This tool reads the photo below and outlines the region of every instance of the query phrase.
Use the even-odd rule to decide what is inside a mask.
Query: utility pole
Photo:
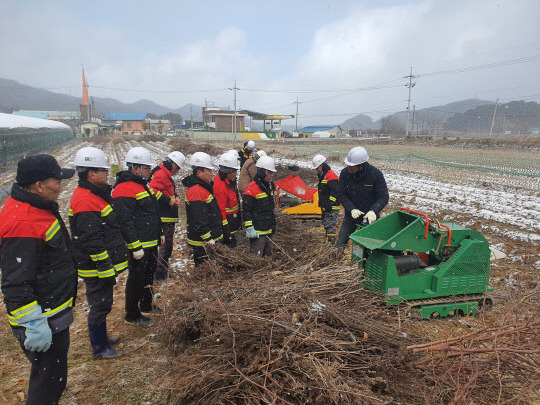
[[[190,118],[191,126],[190,124],[191,128],[191,136],[193,139],[193,117],[192,108],[190,105]]]
[[[297,100],[295,104],[296,104],[296,113],[295,117],[296,119],[295,132],[298,132],[298,109],[299,103],[298,98],[297,96]]]
[[[415,114],[415,105],[413,105],[413,112],[411,126],[411,132],[413,135],[414,137],[414,130]]]
[[[234,118],[233,122],[234,128],[234,139],[236,140],[237,136],[237,132],[236,134],[237,128],[236,122],[237,112],[236,108],[237,104],[236,91],[239,90],[236,85],[236,81],[235,79],[234,87],[228,89],[234,91]]]
[[[416,77],[412,75],[412,68],[411,66],[409,76],[406,76],[402,78],[407,78],[409,79],[409,83],[405,85],[405,86],[409,88],[408,106],[407,109],[407,122],[406,133],[406,137],[408,137],[409,129],[409,121],[410,107],[411,95],[411,91],[412,87],[414,87],[416,83],[412,83],[412,79]]]
[[[490,131],[489,138],[493,137],[492,136],[492,133],[494,125],[498,103],[498,99],[497,97],[496,103],[492,120]]]

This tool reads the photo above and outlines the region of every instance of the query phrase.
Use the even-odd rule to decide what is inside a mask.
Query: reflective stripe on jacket
[[[171,199],[176,198],[175,187],[175,183],[172,179],[172,175],[169,169],[161,163],[155,171],[149,184],[149,185],[154,191],[163,193],[158,197],[160,217],[162,223],[174,223],[178,222],[178,207],[176,206],[171,207],[169,204]]]
[[[323,172],[318,175],[319,182],[318,183],[319,201],[319,205],[323,211],[330,211],[334,210],[339,211],[340,209],[340,204],[338,198],[338,190],[339,180],[337,176],[330,168],[327,164],[323,163]]]
[[[244,191],[243,196],[243,210],[242,214],[245,227],[253,226],[259,235],[274,234],[276,227],[276,221],[274,209],[275,205],[273,195],[273,191],[275,188],[274,183],[267,183],[263,181],[256,174],[254,181],[249,184]]]

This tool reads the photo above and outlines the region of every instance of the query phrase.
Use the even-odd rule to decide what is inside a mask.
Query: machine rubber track
[[[475,294],[439,297],[431,299],[408,301],[401,304],[406,307],[410,313],[414,313],[414,309],[419,309],[417,308],[448,304],[449,305],[453,305],[464,303],[478,303],[478,310],[484,306],[488,307],[488,306],[492,305],[492,300],[484,294],[481,294]]]

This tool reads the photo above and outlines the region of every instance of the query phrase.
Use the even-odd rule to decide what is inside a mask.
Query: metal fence
[[[14,129],[0,128],[0,162],[3,163],[10,159],[63,142],[74,137],[74,132],[70,129],[36,129],[20,128]]]

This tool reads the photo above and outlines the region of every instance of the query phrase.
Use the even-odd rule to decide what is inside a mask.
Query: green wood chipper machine
[[[502,252],[490,248],[488,241],[478,232],[453,223],[441,223],[429,219],[427,215],[407,208],[402,208],[355,232],[350,237],[352,244],[352,260],[358,262],[362,271],[363,285],[365,289],[381,293],[386,305],[406,305],[409,314],[414,317],[425,318],[472,314],[477,312],[484,306],[490,306],[493,302],[485,295],[493,289],[488,285],[490,276],[490,259],[504,257]]]

